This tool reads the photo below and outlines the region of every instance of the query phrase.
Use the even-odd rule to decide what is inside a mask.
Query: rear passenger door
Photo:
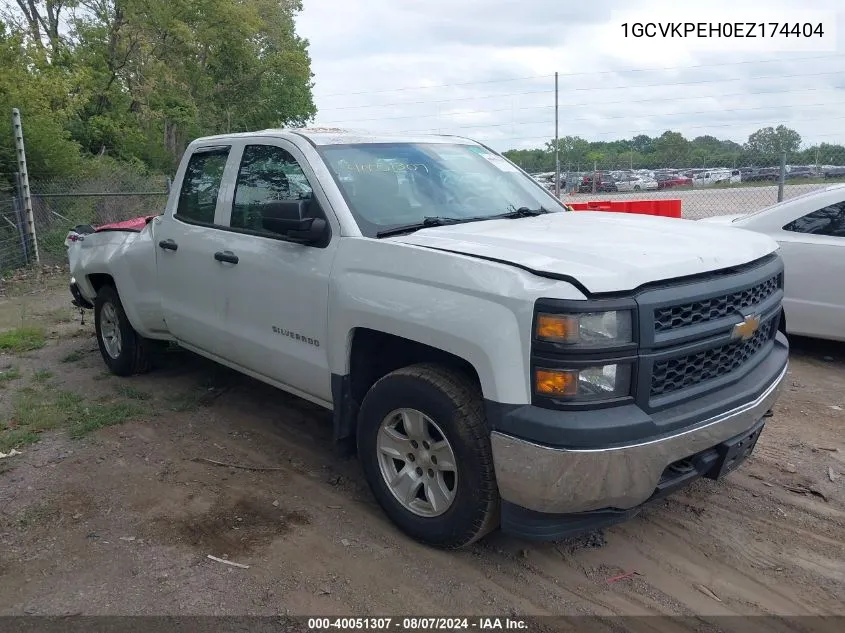
[[[279,138],[246,142],[238,165],[234,191],[220,220],[227,226],[227,248],[238,261],[218,271],[227,299],[227,324],[231,345],[231,361],[283,385],[295,393],[324,402],[331,402],[331,383],[327,352],[328,297],[330,272],[336,249],[338,228],[327,201],[310,166],[295,145]],[[267,203],[282,200],[307,200],[309,216],[324,218],[332,231],[322,244],[305,245],[287,241],[284,236],[265,229],[262,215]]]
[[[164,216],[154,219],[154,239],[157,255],[157,275],[166,327],[180,343],[197,351],[215,356],[226,356],[228,340],[226,322],[227,303],[220,274],[220,262],[215,260],[215,253],[227,250],[228,233],[214,224],[221,209],[220,201],[226,198],[226,182],[232,182],[228,172],[237,165],[228,165],[233,150],[229,145],[197,148],[189,158],[182,179],[178,196]]]

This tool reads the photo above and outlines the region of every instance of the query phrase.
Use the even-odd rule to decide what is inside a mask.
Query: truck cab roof
[[[240,138],[271,137],[292,139],[303,138],[316,146],[379,143],[443,143],[475,145],[479,144],[468,138],[450,135],[432,135],[376,133],[365,130],[356,130],[326,127],[312,127],[310,128],[285,128],[269,129],[253,132],[226,134],[202,137],[195,140],[193,144],[202,144]]]

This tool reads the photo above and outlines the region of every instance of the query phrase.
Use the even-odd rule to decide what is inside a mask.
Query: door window
[[[795,220],[784,226],[784,230],[794,232],[845,238],[845,201],[827,206]]]
[[[288,152],[280,147],[268,145],[252,145],[245,147],[237,180],[230,223],[230,227],[273,234],[264,228],[263,217],[268,204],[277,201],[312,200],[313,191],[302,169],[294,157]]]
[[[229,151],[228,147],[205,151],[199,150],[192,155],[188,163],[180,192],[176,213],[176,217],[185,220],[208,224],[213,224],[220,186]]]

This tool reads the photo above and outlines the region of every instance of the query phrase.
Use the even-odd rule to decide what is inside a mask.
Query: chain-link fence
[[[725,214],[753,212],[776,203],[832,184],[845,182],[845,147],[834,146],[838,151],[821,151],[816,147],[778,154],[723,156],[718,162],[700,161],[695,166],[690,157],[682,156],[659,161],[649,160],[647,166],[637,163],[634,158],[623,154],[582,163],[568,162],[561,155],[561,198],[565,201],[652,199],[673,198],[682,200],[682,217],[693,219]],[[533,174],[545,186],[554,192],[554,171]]]
[[[7,270],[12,270],[26,266],[30,260],[28,251],[32,250],[23,227],[23,220],[17,197],[3,195],[0,199],[0,273]]]
[[[94,170],[93,174],[71,178],[51,179],[30,178],[31,202],[36,243],[32,244],[32,237],[26,229],[25,205],[20,181],[14,177],[15,184],[0,191],[0,272],[12,270],[36,263],[35,248],[36,244],[40,263],[48,266],[66,263],[65,239],[69,230],[79,224],[99,225],[162,212],[167,198],[170,182],[166,176],[144,174],[127,167],[113,166]]]
[[[41,262],[47,264],[62,263],[66,259],[64,241],[69,229],[79,224],[103,224],[163,212],[169,188],[169,181],[166,177],[143,175],[127,170],[115,170],[83,178],[36,181],[31,183],[33,214]]]

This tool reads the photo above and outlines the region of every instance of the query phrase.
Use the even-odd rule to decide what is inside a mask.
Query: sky
[[[695,3],[664,0],[306,0],[297,21],[298,34],[309,40],[317,110],[316,125],[376,131],[457,134],[486,142],[498,150],[541,147],[555,135],[555,72],[559,73],[559,136],[575,135],[592,140],[611,140],[645,134],[655,136],[670,128],[690,138],[707,134],[742,142],[759,127],[786,125],[799,131],[805,144],[845,142],[845,2],[838,0],[713,0]],[[659,24],[684,23],[737,23],[759,37],[662,37]],[[770,37],[773,23],[806,27],[812,37]],[[656,37],[633,37],[634,24],[654,23]],[[760,22],[765,23],[766,37],[760,37]]]

